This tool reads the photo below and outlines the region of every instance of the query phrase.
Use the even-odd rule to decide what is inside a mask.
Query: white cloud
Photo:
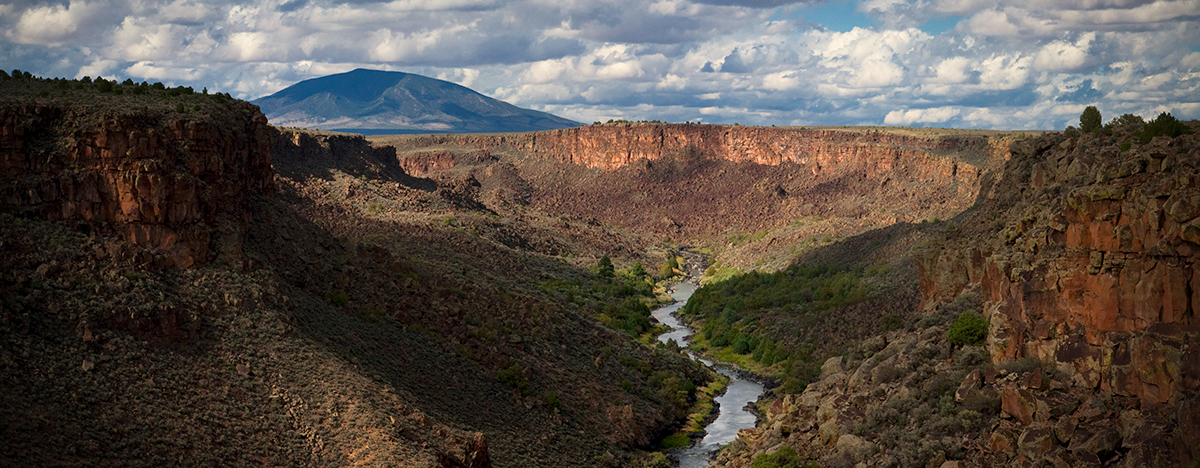
[[[52,47],[58,47],[73,39],[76,39],[86,24],[102,14],[109,6],[98,2],[73,1],[65,5],[40,6],[25,10],[13,28],[6,32],[6,36],[14,42],[24,44],[42,44]]]
[[[1061,128],[1077,117],[1081,100],[1095,101],[1106,115],[1150,112],[1160,106],[1184,118],[1200,117],[1194,104],[1200,85],[1200,0],[857,0],[857,9],[878,21],[874,26],[838,32],[804,22],[802,6],[775,0],[562,0],[397,0],[374,3],[325,0],[265,0],[258,2],[203,0],[56,0],[18,0],[0,5],[0,55],[8,65],[44,75],[130,77],[230,92],[244,98],[258,98],[301,80],[361,67],[412,72],[456,82],[521,105],[546,109],[580,121],[614,118],[684,120],[754,124],[882,124]],[[932,35],[915,28],[949,15],[962,18],[952,30]]]
[[[1018,35],[1020,31],[1017,25],[1012,22],[1007,13],[996,10],[986,10],[977,13],[958,25],[959,29],[969,33],[987,36],[1014,36]]]
[[[973,69],[971,60],[965,57],[957,56],[942,60],[935,68],[936,72],[936,83],[950,84],[963,83],[971,79]]]
[[[954,117],[960,115],[960,110],[952,107],[939,107],[939,108],[899,110],[889,112],[884,119],[884,123],[888,125],[910,125],[916,123],[938,123],[945,122]]]
[[[796,71],[783,71],[770,74],[764,77],[762,85],[763,88],[776,91],[785,91],[800,88],[801,82]]]
[[[1096,37],[1095,33],[1089,33],[1083,35],[1077,42],[1055,41],[1043,46],[1034,59],[1034,66],[1041,70],[1066,72],[1079,70],[1087,64],[1090,56],[1088,50],[1091,43]]]

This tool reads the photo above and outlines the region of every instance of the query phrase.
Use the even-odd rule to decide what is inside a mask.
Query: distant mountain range
[[[521,132],[575,127],[583,124],[543,112],[520,108],[453,83],[410,73],[357,69],[352,71],[303,81],[273,94],[250,102],[259,106],[272,124],[277,126],[311,128],[367,134]]]

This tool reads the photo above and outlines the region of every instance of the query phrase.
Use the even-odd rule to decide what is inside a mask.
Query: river
[[[730,378],[730,383],[725,393],[715,399],[719,410],[718,417],[705,428],[707,434],[698,442],[689,447],[673,450],[667,453],[674,459],[678,461],[681,468],[701,468],[709,466],[709,459],[720,447],[734,441],[740,429],[754,427],[757,417],[745,409],[748,403],[756,401],[763,394],[764,388],[761,384],[741,377],[727,363],[698,359],[703,363],[712,367],[718,372]],[[695,285],[689,282],[677,284],[671,295],[676,302],[652,311],[652,316],[672,330],[659,336],[659,341],[664,342],[673,339],[681,346],[688,346],[687,338],[693,332],[676,318],[673,314],[683,307],[695,291]]]

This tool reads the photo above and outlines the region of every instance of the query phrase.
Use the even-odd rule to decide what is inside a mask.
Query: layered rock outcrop
[[[616,225],[676,238],[704,238],[779,228],[806,218],[835,219],[829,227],[795,234],[809,238],[836,234],[845,236],[896,223],[948,217],[970,206],[982,192],[986,194],[1007,153],[1007,144],[1014,136],[1002,132],[847,128],[812,129],[679,124],[629,124],[623,123],[519,134],[394,136],[370,138],[374,144],[395,147],[401,164],[409,173],[440,179],[472,174],[489,190],[507,193],[501,197],[537,207],[551,213],[596,219]],[[785,256],[760,249],[760,258]]]
[[[137,263],[184,267],[211,260],[216,254],[239,252],[247,197],[273,190],[270,152],[272,139],[266,119],[254,106],[238,101],[213,102],[177,113],[147,108],[117,99],[116,106],[12,101],[0,105],[0,211],[49,219],[77,220],[97,230],[115,234],[144,249]]]
[[[1183,447],[1196,447],[1193,415],[1190,420],[1182,410],[1192,411],[1200,384],[1200,234],[1200,139],[1195,135],[1157,138],[1140,145],[1127,128],[1118,128],[1114,134],[1082,134],[1074,130],[1013,143],[1012,156],[991,199],[958,219],[963,226],[918,256],[923,303],[930,310],[971,289],[981,294],[982,312],[990,321],[987,346],[996,364],[1029,358],[1063,375],[1073,399],[1097,398],[1105,415],[1088,416],[1122,424],[1132,415],[1153,415],[1161,425],[1112,434],[1111,449],[1119,452],[1143,445],[1147,433],[1164,440],[1179,453],[1165,454],[1155,463],[1164,466],[1200,455]],[[1037,424],[1072,424],[1066,420],[1037,416],[1042,400],[1033,392],[1005,391],[1005,413],[1020,423],[1009,429],[1013,448]]]
[[[963,236],[950,236],[941,248],[921,257],[921,282],[925,304],[952,298],[971,283],[981,286],[984,311],[991,321],[989,347],[996,361],[1033,357],[1072,368],[1076,385],[1140,397],[1147,403],[1166,403],[1182,391],[1200,390],[1200,346],[1194,343],[1200,327],[1195,315],[1200,305],[1200,236],[1200,167],[1200,146],[1196,136],[1162,137],[1122,152],[1118,136],[1055,134],[1013,144],[1013,156],[991,208],[967,217]]]
[[[885,174],[899,167],[926,161],[921,166],[930,178],[959,177],[960,159],[938,157],[950,154],[974,153],[979,162],[996,156],[1002,158],[1007,149],[978,134],[950,135],[925,135],[856,130],[775,128],[719,125],[623,123],[587,126],[560,130],[510,134],[422,136],[409,139],[411,146],[432,147],[447,144],[490,150],[505,147],[514,149],[530,156],[569,162],[592,168],[614,170],[643,159],[652,161],[665,158],[694,155],[736,162],[752,162],[765,165],[797,164],[814,174],[831,171],[866,170],[868,177]]]

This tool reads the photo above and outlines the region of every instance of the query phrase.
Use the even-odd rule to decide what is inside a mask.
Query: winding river
[[[699,359],[705,364],[731,379],[728,388],[723,395],[716,398],[719,410],[718,417],[705,428],[707,432],[704,438],[691,446],[671,451],[669,455],[678,461],[681,468],[700,468],[709,466],[709,459],[720,447],[734,441],[740,429],[754,427],[757,417],[745,409],[747,404],[756,401],[763,394],[764,388],[761,384],[739,377],[727,363]],[[688,346],[687,337],[693,333],[673,314],[683,307],[695,291],[695,285],[687,281],[677,285],[671,293],[676,302],[652,311],[652,316],[672,330],[659,336],[659,341],[664,342],[673,339],[682,346]]]

